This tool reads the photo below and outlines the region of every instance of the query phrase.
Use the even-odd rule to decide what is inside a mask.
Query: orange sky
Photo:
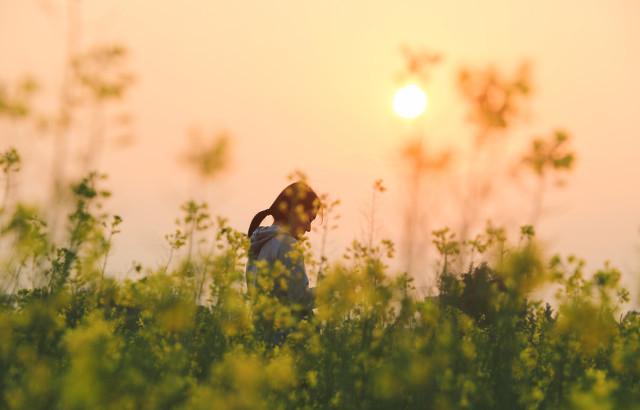
[[[331,247],[337,251],[354,236],[359,236],[372,181],[382,177],[390,190],[381,198],[381,236],[399,237],[399,172],[393,158],[408,127],[390,111],[395,75],[402,66],[399,45],[424,46],[443,53],[446,59],[434,77],[429,91],[430,109],[421,123],[433,146],[464,145],[470,136],[454,83],[456,69],[462,65],[484,66],[490,63],[509,71],[525,58],[533,62],[535,90],[529,123],[514,131],[514,139],[560,127],[571,131],[579,162],[565,190],[550,194],[547,204],[556,210],[542,221],[539,231],[550,249],[584,256],[594,268],[608,258],[625,271],[627,281],[639,268],[640,181],[640,76],[640,4],[636,1],[555,1],[515,2],[506,0],[445,2],[419,0],[388,2],[326,0],[321,2],[281,1],[83,1],[82,44],[121,40],[132,52],[131,66],[140,78],[127,102],[136,117],[136,144],[124,150],[111,149],[101,165],[110,175],[110,185],[115,194],[110,206],[125,219],[112,270],[127,269],[131,258],[151,263],[164,261],[167,251],[162,235],[170,231],[180,203],[192,195],[209,200],[215,212],[228,216],[233,226],[244,231],[255,212],[268,206],[286,182],[285,176],[296,167],[307,172],[316,190],[342,198],[342,222]],[[59,80],[65,23],[59,0],[0,0],[0,79],[10,80],[27,71],[42,79],[50,92]],[[234,134],[232,164],[226,175],[210,185],[197,185],[176,158],[187,145],[186,131],[192,124],[213,131],[223,128]],[[46,161],[50,140],[30,140],[27,160]],[[1,135],[0,146],[27,144],[21,134]],[[48,167],[26,171],[41,180]]]

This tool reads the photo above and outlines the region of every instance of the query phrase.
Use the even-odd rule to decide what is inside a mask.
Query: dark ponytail
[[[296,207],[301,205],[305,211],[314,213],[321,210],[321,203],[318,195],[305,183],[301,181],[289,184],[278,196],[269,208],[259,212],[253,217],[248,230],[249,238],[259,226],[266,216],[271,215],[275,222],[289,221],[290,218]]]
[[[270,208],[261,211],[256,214],[253,218],[250,224],[250,226],[248,230],[248,236],[251,237],[251,236],[255,230],[259,227],[261,223],[268,215],[272,215],[272,212]]]

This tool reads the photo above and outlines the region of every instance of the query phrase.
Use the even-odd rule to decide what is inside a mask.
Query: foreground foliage
[[[303,318],[265,293],[249,298],[244,289],[244,263],[247,244],[244,235],[228,227],[223,219],[212,221],[204,204],[186,203],[175,233],[167,236],[173,252],[165,265],[154,270],[133,266],[133,279],[118,281],[104,275],[113,236],[118,233],[120,218],[102,213],[100,203],[109,194],[97,188],[100,178],[93,174],[74,187],[75,209],[69,215],[65,244],[54,245],[37,209],[22,205],[3,208],[3,254],[0,317],[0,408],[122,409],[155,408],[211,409],[310,408],[394,409],[399,408],[637,408],[640,401],[640,314],[621,309],[630,296],[619,285],[620,273],[608,265],[587,279],[580,259],[555,257],[545,261],[532,241],[533,229],[525,226],[520,244],[508,246],[502,230],[489,226],[484,236],[462,245],[446,229],[433,233],[442,259],[437,297],[419,296],[408,277],[390,275],[384,261],[394,255],[391,242],[368,246],[355,241],[343,259],[325,270],[317,286],[317,306],[312,317]],[[468,245],[492,262],[472,264],[461,274],[453,272],[459,247]],[[554,309],[531,295],[544,288],[555,290]],[[274,331],[288,329],[284,343],[274,343]]]

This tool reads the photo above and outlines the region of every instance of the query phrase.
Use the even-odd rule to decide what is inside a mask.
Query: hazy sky
[[[395,116],[390,107],[397,72],[402,68],[400,45],[424,47],[444,53],[445,61],[435,73],[429,89],[430,108],[421,123],[431,147],[464,146],[471,136],[454,82],[459,66],[483,67],[491,64],[510,73],[523,59],[533,62],[535,91],[527,124],[516,129],[510,138],[525,141],[528,136],[561,127],[571,132],[579,160],[565,190],[550,192],[547,203],[553,210],[541,223],[538,231],[550,250],[578,254],[596,268],[607,258],[626,271],[626,279],[639,270],[640,180],[640,23],[640,1],[522,1],[500,0],[441,2],[420,0],[410,1],[167,1],[120,0],[116,1],[82,1],[83,16],[81,45],[118,41],[127,45],[132,53],[131,67],[139,79],[125,105],[135,114],[136,143],[127,149],[110,149],[101,165],[109,174],[114,197],[109,206],[125,218],[113,270],[126,269],[131,259],[159,263],[167,258],[163,235],[170,231],[180,204],[191,196],[209,200],[214,212],[229,216],[232,226],[244,231],[254,213],[269,206],[294,168],[306,171],[315,189],[343,199],[341,228],[334,233],[331,248],[338,252],[347,241],[360,234],[373,180],[383,178],[389,190],[380,198],[381,235],[399,239],[402,189],[396,154],[406,138],[408,126]],[[0,0],[0,79],[9,81],[28,71],[43,80],[46,93],[54,92],[61,71],[65,22],[61,1]],[[186,129],[195,125],[211,133],[224,128],[234,135],[231,168],[211,184],[198,184],[177,159],[188,144]],[[46,181],[50,138],[28,139],[28,134],[1,134],[0,145],[17,144],[31,149],[24,155],[39,165],[30,171],[34,181]],[[33,190],[43,189],[46,184],[30,183]],[[520,207],[516,201],[504,207]]]

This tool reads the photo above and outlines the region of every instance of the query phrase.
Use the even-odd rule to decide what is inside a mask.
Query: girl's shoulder
[[[283,231],[278,233],[274,239],[277,241],[279,247],[282,252],[288,252],[295,248],[298,242],[292,235],[285,231]]]
[[[282,248],[286,250],[294,247],[297,242],[297,240],[285,229],[275,224],[270,226],[257,228],[251,239],[252,243],[256,244],[260,243],[261,247],[263,246],[271,248]]]

